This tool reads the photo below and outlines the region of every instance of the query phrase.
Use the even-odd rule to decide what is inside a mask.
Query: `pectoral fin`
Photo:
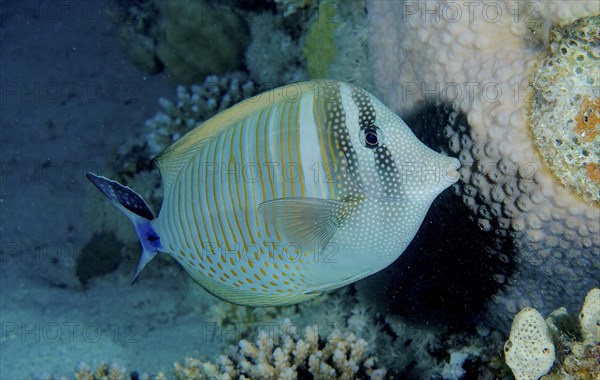
[[[315,198],[279,198],[260,204],[258,210],[261,215],[291,242],[303,247],[325,247],[338,229],[357,206],[359,201],[355,200],[344,201]]]

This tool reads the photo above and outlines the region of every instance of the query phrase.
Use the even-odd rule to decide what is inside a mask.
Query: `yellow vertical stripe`
[[[230,138],[229,151],[229,162],[236,164],[236,171],[239,171],[239,180],[237,174],[234,176],[235,180],[233,187],[235,188],[237,203],[234,199],[234,192],[232,189],[232,181],[228,181],[230,198],[231,204],[233,205],[232,210],[236,227],[237,227],[237,233],[233,233],[234,237],[234,243],[238,242],[237,238],[241,238],[244,245],[246,245],[245,233],[242,230],[237,214],[237,209],[241,207],[241,200],[239,190],[241,185],[239,181],[245,182],[243,170],[243,155],[239,153],[239,149],[234,149],[234,141],[236,147],[242,147],[241,136],[240,132],[242,128],[240,125],[236,125],[233,129],[232,135]],[[238,161],[239,157],[239,167],[237,167]]]
[[[219,200],[223,200],[224,198],[221,184],[222,180],[221,174],[223,173],[223,161],[218,161],[217,152],[222,152],[222,145],[223,139],[222,136],[215,141],[212,158],[214,163],[216,164],[219,171],[218,174],[213,176],[213,190],[212,195],[214,203],[211,205],[211,209],[216,215],[218,225],[221,236],[220,235],[221,240],[218,244],[224,243],[228,251],[231,251],[229,243],[221,218],[221,213],[218,208],[221,203]],[[211,212],[211,218],[213,213]]]
[[[200,242],[201,250],[205,248],[207,243],[211,243],[210,238],[208,219],[204,214],[206,207],[204,199],[207,188],[207,181],[203,178],[202,173],[206,174],[205,170],[208,168],[201,168],[201,162],[205,162],[206,151],[202,151],[201,154],[196,156],[196,158],[192,164],[192,173],[196,180],[191,183],[196,184],[194,192],[193,190],[195,209],[200,215],[203,231],[204,229],[204,235],[200,234],[198,237]],[[206,252],[206,254],[210,254],[210,252]]]
[[[265,178],[262,173],[262,164],[267,162],[268,156],[266,149],[268,145],[268,139],[267,134],[268,128],[271,122],[272,107],[267,109],[266,117],[264,122],[262,122],[262,118],[257,126],[256,131],[256,150],[257,164],[259,168],[260,176],[261,180],[260,183],[262,191],[262,196],[261,201],[268,199],[266,193],[265,183]],[[268,225],[265,223],[264,225],[266,237],[270,237],[270,233]],[[265,155],[264,157],[261,156],[261,145],[265,146],[264,147],[264,151]],[[257,224],[259,223],[258,215],[255,211]],[[260,137],[261,128],[262,126],[262,140]],[[258,204],[255,205],[258,207]]]
[[[226,211],[221,213],[224,215],[226,229],[223,234],[226,234],[226,239],[228,252],[232,252],[231,244],[235,244],[239,235],[235,232],[230,219],[230,211],[233,215],[234,219],[236,218],[235,212],[236,210],[236,206],[231,189],[231,183],[233,182],[235,187],[238,173],[237,170],[237,164],[234,157],[232,161],[231,150],[227,153],[227,142],[232,142],[235,128],[231,127],[221,137],[224,147],[222,151],[222,165],[225,165],[223,172],[227,177],[221,179],[221,186],[222,197],[221,195],[222,205],[229,205],[231,206],[219,209]],[[231,174],[232,168],[233,163],[233,172]],[[231,175],[233,174],[233,181]]]
[[[207,213],[210,224],[211,231],[214,236],[215,240],[214,242],[219,249],[220,247],[220,236],[218,235],[218,231],[215,225],[215,221],[213,217],[213,210],[212,206],[214,203],[214,201],[210,199],[211,193],[214,198],[216,191],[214,187],[214,181],[217,174],[213,172],[212,177],[212,182],[210,178],[207,178],[207,185],[206,190],[203,195],[204,202],[204,206]],[[215,145],[214,143],[209,145],[209,149],[207,153],[206,158],[214,156],[213,152],[216,152]],[[212,162],[205,160],[207,164],[217,165],[213,158]],[[218,170],[218,167],[215,169]]]

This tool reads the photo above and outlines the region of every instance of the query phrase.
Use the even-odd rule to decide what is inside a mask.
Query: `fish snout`
[[[459,169],[461,168],[461,164],[459,160],[453,157],[448,157],[449,160],[445,167],[445,176],[446,180],[452,184],[456,183],[460,178],[460,174]]]

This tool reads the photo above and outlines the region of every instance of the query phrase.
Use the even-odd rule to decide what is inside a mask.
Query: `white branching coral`
[[[175,366],[175,374],[180,379],[204,379],[208,378],[227,379],[237,378],[242,379],[299,379],[309,375],[316,379],[383,379],[386,373],[386,369],[376,368],[376,357],[368,355],[368,343],[363,339],[358,338],[352,333],[343,334],[336,329],[326,336],[320,336],[318,325],[306,326],[303,336],[299,335],[296,327],[287,318],[283,325],[281,333],[276,335],[261,331],[255,343],[245,340],[240,341],[236,350],[232,355],[219,357],[216,363],[204,362],[189,357],[183,365],[178,363]]]
[[[536,67],[548,51],[549,33],[552,26],[569,24],[580,18],[600,14],[600,4],[596,1],[497,1],[491,2],[415,1],[394,2],[374,0],[369,3],[370,50],[377,85],[387,104],[403,116],[426,102],[449,104],[455,111],[444,132],[449,142],[447,148],[461,160],[461,184],[456,189],[482,229],[513,240],[517,251],[514,257],[517,272],[489,305],[488,322],[497,327],[506,327],[510,316],[529,304],[546,313],[550,312],[557,302],[571,308],[577,307],[573,303],[600,280],[600,209],[597,204],[586,202],[560,183],[545,165],[534,144],[529,124],[532,90],[530,83]]]

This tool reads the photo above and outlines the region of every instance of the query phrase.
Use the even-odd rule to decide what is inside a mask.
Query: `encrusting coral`
[[[395,2],[369,1],[370,52],[377,85],[386,103],[402,116],[410,114],[422,104],[449,104],[453,111],[443,132],[449,142],[444,148],[457,155],[462,163],[460,184],[454,188],[484,231],[494,231],[497,236],[514,241],[516,249],[513,259],[517,270],[488,306],[486,323],[505,330],[512,315],[528,304],[548,314],[557,303],[573,309],[575,300],[600,281],[600,209],[597,202],[585,202],[582,197],[560,183],[547,167],[534,144],[529,121],[533,88],[530,84],[536,68],[548,53],[549,31],[553,25],[561,25],[563,31],[578,28],[577,19],[600,14],[598,1],[502,1],[466,4],[448,1],[425,1]],[[598,64],[593,51],[587,59]],[[581,99],[572,106],[580,111]]]
[[[597,91],[600,81],[600,15],[580,19],[571,24],[552,28],[550,35],[549,52],[543,61],[539,63],[532,80],[534,92],[530,121],[530,127],[533,133],[536,146],[547,164],[560,182],[582,197],[588,203],[600,203],[600,122],[600,95]]]

